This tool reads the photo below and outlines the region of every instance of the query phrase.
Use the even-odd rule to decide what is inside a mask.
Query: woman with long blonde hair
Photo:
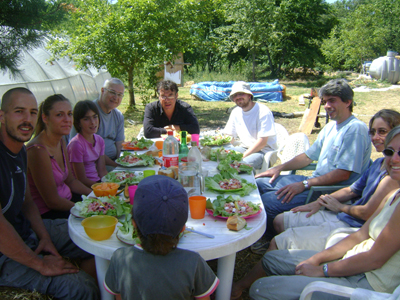
[[[72,109],[71,104],[67,98],[60,94],[47,97],[41,104],[39,109],[37,125],[35,131],[35,137],[27,144],[28,168],[28,179],[32,197],[38,207],[43,218],[53,219],[60,218],[68,218],[70,209],[74,206],[74,202],[80,201],[80,195],[88,195],[92,190],[73,177],[70,167],[64,136],[69,134],[72,127]]]

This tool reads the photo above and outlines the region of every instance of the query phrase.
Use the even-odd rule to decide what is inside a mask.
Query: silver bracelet
[[[323,267],[323,272],[325,277],[329,277],[328,272],[328,264],[324,264]]]

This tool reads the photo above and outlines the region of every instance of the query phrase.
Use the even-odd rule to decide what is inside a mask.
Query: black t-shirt
[[[25,146],[24,146],[18,154],[12,153],[0,140],[0,197],[2,212],[5,217],[8,221],[15,229],[24,241],[30,235],[30,222],[26,219],[21,210],[25,197],[27,166],[27,158]]]
[[[186,131],[191,134],[199,134],[200,132],[199,124],[196,116],[191,106],[187,103],[183,101],[179,100],[176,101],[175,108],[170,121],[162,109],[161,102],[157,100],[146,105],[145,110],[144,118],[143,122],[144,134],[146,138],[153,138],[160,137],[161,134],[165,134],[168,132],[163,127],[174,124],[175,125],[179,125],[181,131]]]

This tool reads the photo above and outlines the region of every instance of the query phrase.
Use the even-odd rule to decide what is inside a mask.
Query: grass
[[[231,102],[207,102],[193,98],[189,93],[190,87],[195,81],[186,82],[185,86],[179,89],[179,99],[186,101],[192,106],[199,120],[200,126],[202,130],[213,128],[223,128],[229,117],[227,110],[235,105]],[[355,99],[354,115],[367,124],[372,115],[381,109],[385,108],[397,110],[400,105],[400,88],[386,91],[355,92]],[[286,86],[286,93],[287,95],[282,103],[264,103],[269,107],[271,111],[283,113],[303,112],[306,108],[305,106],[300,106],[298,99],[300,95],[310,93],[310,88],[314,87],[318,88],[329,80],[329,77],[322,76],[314,77],[310,76],[309,79],[285,80],[279,81]],[[120,108],[125,117],[125,128],[126,140],[130,139],[138,134],[142,126],[144,111],[143,101],[141,100],[140,95],[136,95],[136,101],[137,105],[133,108],[128,106],[129,100],[126,95]],[[234,277],[234,281],[241,279],[262,256],[250,252],[249,247],[237,253],[236,263]],[[0,299],[8,300],[15,299],[40,300],[48,300],[53,298],[35,293],[31,293],[18,289],[2,288],[0,290]],[[341,77],[346,76],[352,86],[366,85],[370,88],[388,87],[387,83],[377,81],[369,82],[357,79],[357,74],[342,74],[334,74],[335,77]],[[275,118],[275,122],[282,124],[290,134],[297,132],[302,118],[298,117],[296,118]],[[315,127],[313,131],[309,136],[310,144],[314,142],[320,130]],[[216,74],[211,79],[215,80],[226,81],[227,75],[221,74]],[[207,74],[203,73],[196,78],[205,81],[210,81],[210,78]],[[382,155],[373,150],[372,159],[376,159]],[[209,264],[215,271],[217,267],[216,261],[210,261]],[[325,126],[325,121],[323,117],[320,121],[321,125]],[[242,299],[249,299],[245,291]],[[244,80],[238,76],[240,78],[232,78],[229,80]],[[156,97],[151,100],[156,101]],[[323,107],[320,112],[324,112]]]

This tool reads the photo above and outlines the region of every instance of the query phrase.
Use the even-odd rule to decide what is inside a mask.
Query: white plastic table
[[[221,280],[216,292],[216,299],[221,300],[226,299],[230,299],[231,288],[235,264],[236,253],[257,241],[264,233],[266,226],[266,215],[257,189],[242,199],[260,204],[262,211],[259,215],[247,219],[247,224],[248,230],[244,229],[237,232],[228,230],[226,226],[226,220],[212,217],[206,212],[205,218],[200,220],[193,219],[189,216],[186,226],[216,236],[212,239],[193,233],[185,234],[180,240],[177,247],[197,252],[206,260],[218,259],[217,277]],[[114,233],[110,239],[103,241],[96,241],[89,238],[86,234],[81,224],[82,219],[70,215],[69,220],[69,234],[74,243],[84,250],[95,256],[98,280],[101,292],[101,300],[115,299],[114,297],[106,291],[103,286],[105,274],[114,251],[119,248],[128,246],[118,240]],[[215,167],[217,163],[208,162],[203,165],[211,173],[216,171]],[[212,200],[216,198],[217,194],[211,192],[206,189],[204,195]],[[255,183],[254,175],[244,175],[244,178],[251,182]]]

